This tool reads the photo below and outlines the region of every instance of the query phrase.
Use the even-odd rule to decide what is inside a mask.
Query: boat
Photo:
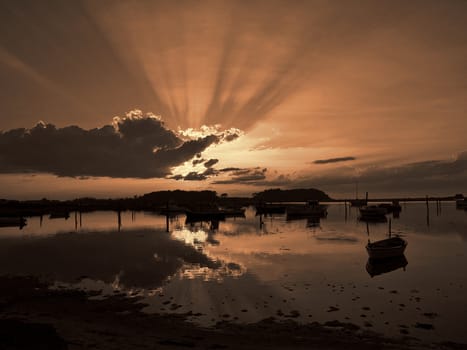
[[[174,217],[178,215],[183,214],[186,212],[186,208],[173,204],[168,204],[164,207],[159,208],[158,213],[161,215],[166,215],[170,217]]]
[[[306,227],[311,228],[312,228],[320,227],[320,217],[318,216],[310,217],[308,217],[307,220]]]
[[[245,218],[245,209],[241,208],[228,208],[222,209],[222,208],[218,211],[224,213],[225,217],[228,218],[237,218],[237,217],[241,218]]]
[[[467,198],[462,198],[464,199],[457,199],[456,202],[456,208],[458,209],[462,209],[467,210]]]
[[[360,220],[365,221],[381,221],[385,222],[387,219],[386,220],[387,209],[383,207],[381,207],[377,205],[367,205],[369,206],[364,206],[360,208],[359,207],[360,215]]]
[[[67,220],[70,216],[70,215],[68,211],[52,211],[51,213],[50,211],[49,219],[56,219],[63,218]]]
[[[359,207],[366,206],[367,204],[367,200],[363,199],[354,199],[349,201],[351,206],[354,207]]]
[[[405,267],[409,264],[404,254],[399,256],[382,259],[375,259],[369,258],[366,265],[366,270],[371,277],[394,271],[401,268],[405,271]]]
[[[25,218],[21,217],[0,217],[0,227],[19,227],[20,229],[26,225],[27,221]]]
[[[393,203],[382,203],[378,205],[380,207],[385,209],[387,213],[391,213],[400,212],[402,208],[397,200],[395,200],[391,202]]]
[[[203,222],[221,221],[225,221],[226,215],[223,211],[195,211],[187,210],[186,213],[186,223]]]
[[[272,204],[264,203],[256,206],[256,215],[265,215],[280,214],[284,214],[286,211],[286,206],[281,204]]]
[[[356,184],[356,199],[352,200],[349,201],[351,206],[354,207],[359,207],[366,206],[368,203],[368,192],[366,192],[366,194],[365,199],[359,199],[358,196],[358,181]]]
[[[396,236],[374,242],[370,242],[370,240],[366,246],[366,249],[368,254],[371,259],[383,259],[397,257],[403,255],[407,245],[407,241],[398,236]]]
[[[304,205],[293,205],[287,206],[286,212],[288,220],[295,217],[327,217],[327,210],[326,206],[319,204],[319,201],[315,200],[310,200]]]

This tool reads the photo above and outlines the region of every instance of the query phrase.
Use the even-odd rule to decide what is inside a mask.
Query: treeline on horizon
[[[290,190],[270,189],[260,192],[255,193],[250,197],[229,197],[226,193],[218,195],[216,191],[205,190],[201,191],[167,190],[148,193],[141,196],[135,196],[130,198],[110,199],[100,199],[89,197],[79,198],[71,200],[49,200],[45,198],[38,200],[30,200],[22,201],[16,200],[0,199],[0,215],[5,215],[12,214],[26,216],[30,216],[43,215],[55,210],[70,211],[80,211],[113,210],[117,211],[132,210],[155,210],[163,208],[168,205],[178,205],[188,207],[201,204],[212,204],[225,207],[232,207],[245,206],[269,202],[303,202],[309,200],[317,200],[322,201],[331,199],[327,194],[320,190],[311,188],[309,189],[294,189]]]

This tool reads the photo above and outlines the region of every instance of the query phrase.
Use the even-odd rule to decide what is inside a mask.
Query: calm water
[[[429,223],[424,202],[403,204],[400,218],[392,220],[392,232],[404,236],[408,243],[404,259],[393,262],[393,266],[368,266],[370,272],[382,273],[372,277],[367,270],[366,242],[386,237],[389,223],[367,224],[357,220],[357,211],[353,208],[345,215],[344,205],[330,204],[328,217],[315,224],[306,220],[286,221],[284,216],[267,217],[262,228],[252,208],[247,209],[246,218],[227,219],[214,230],[209,224],[185,225],[185,218],[181,216],[170,221],[170,232],[165,232],[166,218],[149,213],[122,213],[120,232],[116,212],[84,213],[81,218],[72,216],[68,220],[31,218],[22,230],[15,228],[0,228],[0,274],[33,274],[53,280],[57,286],[102,290],[102,296],[119,292],[131,295],[143,295],[148,305],[146,312],[194,312],[193,321],[207,326],[221,320],[252,322],[273,316],[279,319],[291,318],[300,322],[322,322],[334,320],[354,323],[366,328],[394,336],[406,334],[428,340],[448,340],[466,343],[467,305],[467,212],[456,210],[453,203],[444,203],[438,216],[435,205],[431,205]],[[423,325],[434,329],[419,328]]]

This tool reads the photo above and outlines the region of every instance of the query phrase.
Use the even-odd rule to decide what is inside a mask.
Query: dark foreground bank
[[[450,343],[427,344],[420,340],[412,338],[389,339],[375,333],[362,330],[357,326],[336,321],[323,324],[313,323],[302,326],[292,321],[280,322],[273,319],[267,319],[255,324],[241,325],[221,321],[214,328],[204,328],[196,326],[186,321],[190,314],[180,315],[148,315],[140,311],[144,305],[136,298],[128,298],[118,295],[102,300],[90,300],[91,293],[73,290],[51,290],[47,284],[32,277],[2,276],[0,280],[0,349],[173,349],[306,349],[436,349],[467,349],[466,345]]]

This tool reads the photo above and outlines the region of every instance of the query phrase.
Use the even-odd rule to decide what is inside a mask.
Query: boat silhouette
[[[385,239],[379,240],[372,243],[370,240],[369,226],[367,222],[367,228],[368,242],[366,246],[366,249],[370,259],[382,259],[393,258],[398,257],[403,255],[407,245],[408,245],[407,241],[397,235],[392,237],[391,234],[391,219],[389,222],[389,237]]]
[[[25,218],[21,217],[0,217],[0,227],[18,227],[21,229],[27,224],[27,220]]]
[[[362,221],[381,222],[386,222],[387,220],[386,216],[387,212],[386,208],[375,205],[370,205],[366,206],[363,206],[359,208],[360,213],[360,217],[358,218]]]
[[[286,211],[286,206],[281,204],[272,204],[264,203],[256,206],[256,216],[261,215],[284,214]]]
[[[291,205],[287,206],[286,210],[287,220],[289,220],[296,217],[300,218],[319,217],[327,217],[327,209],[325,205],[320,205],[318,201],[314,200],[309,200],[306,204],[298,205]]]
[[[400,237],[396,236],[374,242],[368,242],[366,249],[370,258],[373,259],[384,259],[388,258],[397,257],[403,255],[408,242]]]

